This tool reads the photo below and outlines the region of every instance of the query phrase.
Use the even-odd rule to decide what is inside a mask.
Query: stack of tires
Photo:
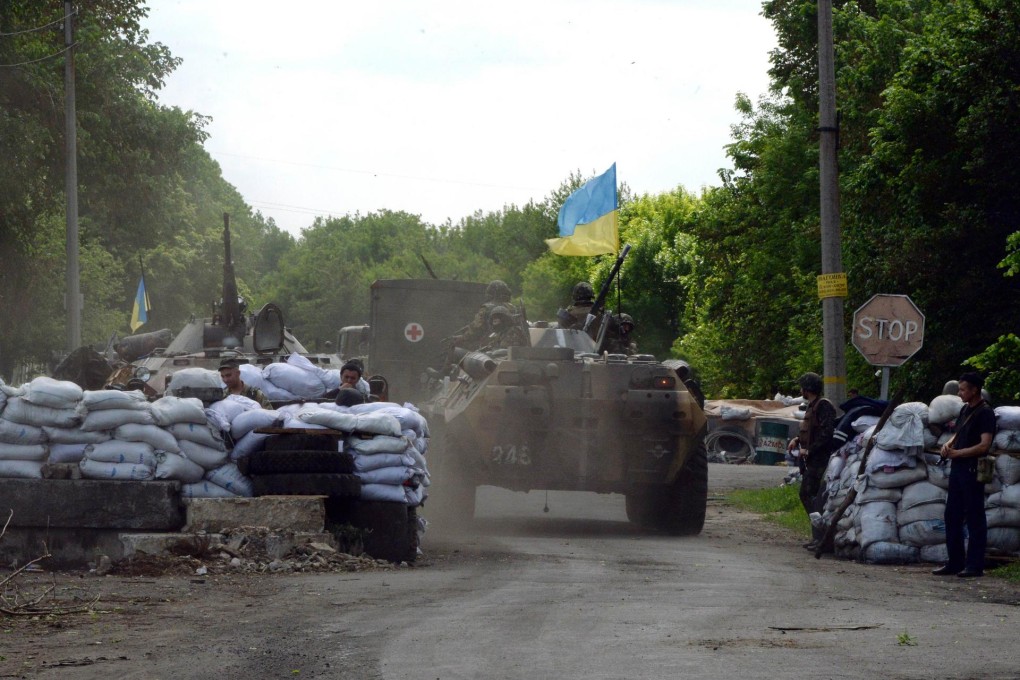
[[[417,518],[415,510],[402,503],[361,500],[361,481],[356,475],[353,455],[338,450],[344,437],[343,433],[310,429],[305,433],[274,434],[266,440],[264,450],[251,453],[247,465],[247,474],[252,478],[255,496],[278,495],[319,495],[327,497],[326,508],[329,523],[349,524],[363,531],[364,552],[375,558],[396,562],[412,562],[416,558],[418,545]]]

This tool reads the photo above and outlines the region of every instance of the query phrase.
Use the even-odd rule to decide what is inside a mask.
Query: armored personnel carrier
[[[597,352],[599,346],[586,332],[537,323],[529,329],[531,346],[485,353],[460,353],[456,364],[444,363],[443,339],[472,318],[482,300],[484,285],[434,280],[377,281],[372,287],[372,322],[368,330],[357,326],[359,337],[369,334],[369,372],[386,371],[392,401],[413,400],[427,418],[431,432],[432,500],[454,510],[450,514],[470,517],[474,511],[476,486],[491,485],[514,490],[572,490],[625,494],[628,519],[637,524],[679,535],[700,533],[704,523],[707,497],[706,419],[694,394],[687,389],[674,367],[659,362],[651,355],[624,356]]]

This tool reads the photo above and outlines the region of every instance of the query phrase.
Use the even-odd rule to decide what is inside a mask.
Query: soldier
[[[522,327],[515,322],[512,312],[507,308],[500,305],[492,308],[489,313],[489,325],[491,332],[486,350],[505,349],[515,346],[529,346],[529,340]]]
[[[631,316],[624,313],[614,315],[614,323],[609,330],[610,336],[606,348],[609,353],[633,355],[638,351],[636,343],[630,338],[635,326]]]
[[[246,397],[255,401],[264,409],[271,409],[272,405],[266,395],[257,387],[246,385],[240,377],[240,362],[235,359],[224,359],[219,366],[219,371],[221,379],[225,385],[224,396],[234,394]]]
[[[557,316],[560,327],[579,330],[583,329],[588,315],[594,304],[594,291],[590,283],[582,281],[575,284],[572,290],[572,303],[566,310],[560,309]],[[599,324],[597,320],[589,328],[589,332],[593,337],[597,332]]]
[[[455,335],[450,337],[450,345],[472,350],[477,349],[484,343],[490,332],[488,323],[491,310],[497,306],[502,306],[508,310],[511,315],[516,315],[517,310],[510,302],[511,292],[506,283],[500,280],[492,280],[486,288],[486,301],[478,311],[472,321]]]

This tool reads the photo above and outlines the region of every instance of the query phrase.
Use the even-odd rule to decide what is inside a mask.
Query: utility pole
[[[819,279],[819,294],[822,303],[824,362],[824,396],[837,405],[846,399],[846,369],[844,323],[844,298],[846,294],[846,278],[842,268],[837,155],[838,149],[838,124],[836,109],[833,36],[832,25],[832,0],[818,0],[820,177],[820,212],[822,275]]]
[[[76,121],[73,19],[73,8],[71,0],[64,1],[65,67],[65,93],[66,159],[65,187],[66,201],[66,282],[65,305],[67,312],[67,349],[69,353],[81,346],[81,324],[83,300],[80,291],[77,178]]]

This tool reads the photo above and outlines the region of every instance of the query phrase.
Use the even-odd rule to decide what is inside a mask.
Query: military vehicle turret
[[[213,307],[210,317],[192,317],[168,344],[150,347],[144,356],[136,357],[136,349],[143,342],[123,343],[121,351],[131,353],[124,357],[129,363],[114,373],[109,382],[125,385],[134,381],[133,387],[143,387],[137,382],[145,382],[145,391],[151,395],[163,394],[173,373],[181,369],[198,367],[216,370],[223,359],[232,358],[258,365],[284,361],[295,351],[323,369],[340,369],[341,363],[337,354],[309,352],[286,327],[282,310],[273,302],[250,315],[238,293],[231,253],[229,216],[224,214],[224,263],[222,297]],[[149,343],[170,334],[166,331],[146,334]]]
[[[391,401],[412,401],[422,410],[431,428],[430,467],[434,483],[430,493],[434,502],[452,509],[451,515],[472,516],[477,485],[491,485],[516,490],[573,490],[625,494],[628,518],[635,523],[677,535],[699,533],[704,524],[707,496],[706,419],[695,397],[674,369],[649,355],[624,356],[599,353],[596,341],[585,332],[537,322],[528,330],[531,344],[487,353],[455,352],[456,365],[445,362],[449,355],[442,340],[470,321],[484,299],[484,284],[433,280],[377,281],[372,287],[372,317],[370,327],[351,327],[359,339],[369,336],[368,370],[386,376]]]

